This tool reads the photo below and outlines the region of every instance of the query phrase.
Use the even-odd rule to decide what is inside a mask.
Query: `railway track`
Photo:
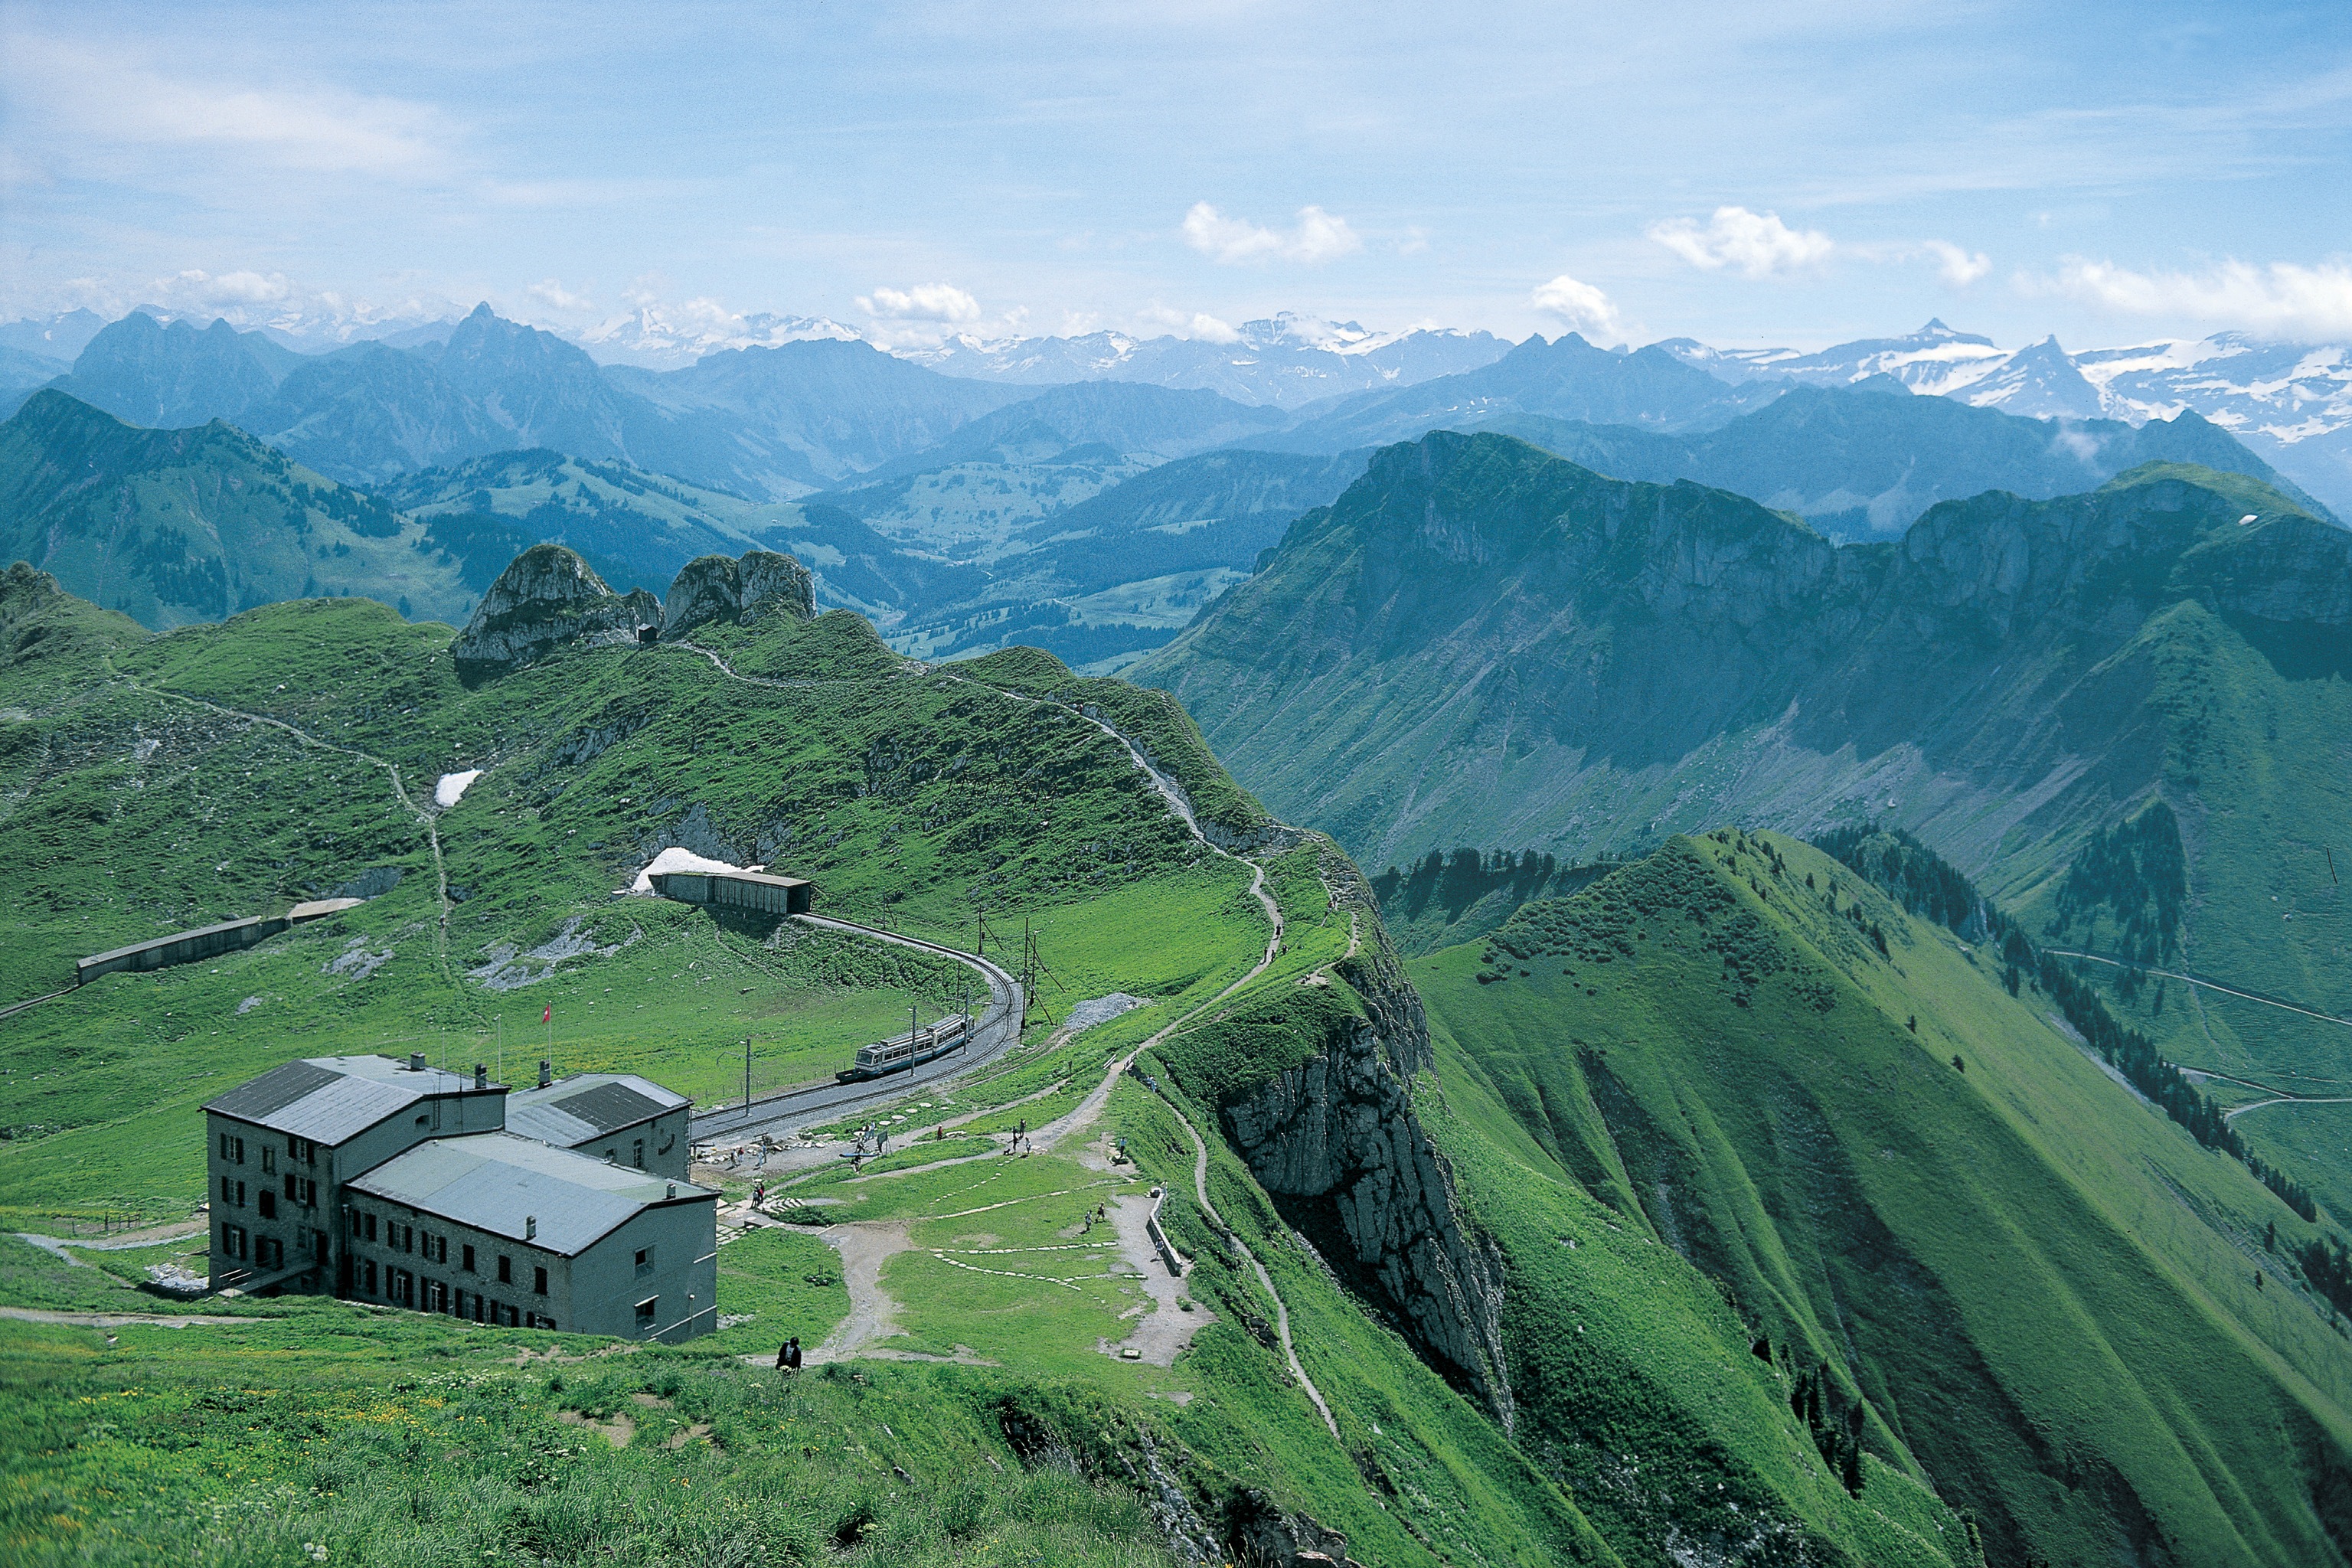
[[[801,923],[894,943],[950,959],[976,971],[989,986],[991,1001],[973,1026],[967,1047],[910,1069],[874,1079],[804,1086],[737,1106],[696,1115],[689,1121],[689,1141],[739,1140],[785,1133],[872,1105],[895,1101],[914,1089],[950,1081],[990,1064],[1019,1042],[1023,1011],[1020,985],[1011,973],[982,956],[933,942],[832,917],[804,914],[789,917]]]

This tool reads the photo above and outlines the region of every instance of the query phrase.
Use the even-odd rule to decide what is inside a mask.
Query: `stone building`
[[[209,1101],[206,1110],[212,1282],[254,1293],[308,1290],[496,1321],[641,1337],[684,1339],[715,1325],[716,1193],[687,1182],[688,1101],[645,1079],[604,1073],[552,1080],[512,1098],[478,1065],[470,1078],[407,1060],[369,1056],[311,1058],[285,1064]]]

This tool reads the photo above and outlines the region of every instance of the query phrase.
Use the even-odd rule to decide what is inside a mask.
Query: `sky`
[[[1810,348],[1943,321],[2012,346],[2055,333],[2070,350],[2234,330],[2296,342],[2352,341],[2352,5],[2011,3],[1403,5],[782,3],[751,5],[4,3],[0,3],[0,318],[135,306],[345,323],[434,320],[478,302],[573,335],[641,308],[670,321],[757,312],[830,317],[886,342],[1102,329],[1212,336],[1284,309],[1391,331],[1420,325]]]

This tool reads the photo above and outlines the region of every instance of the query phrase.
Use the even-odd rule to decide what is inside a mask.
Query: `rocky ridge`
[[[749,624],[782,614],[803,620],[814,617],[813,577],[808,570],[791,555],[756,549],[735,560],[720,554],[703,555],[688,563],[673,580],[661,632],[663,638],[675,641],[696,626],[717,621]]]
[[[1486,1402],[1507,1431],[1514,1426],[1514,1404],[1502,1347],[1502,1262],[1493,1245],[1466,1226],[1456,1200],[1453,1176],[1414,1110],[1412,1079],[1434,1064],[1425,1012],[1381,924],[1371,893],[1352,864],[1326,840],[1321,872],[1341,911],[1357,913],[1362,945],[1336,970],[1363,1000],[1370,1016],[1345,1029],[1329,1048],[1223,1108],[1227,1133],[1262,1186],[1279,1198],[1300,1199],[1323,1211],[1353,1256],[1343,1259],[1373,1278],[1419,1344]]]
[[[661,625],[661,602],[642,589],[616,595],[577,552],[561,545],[541,542],[523,552],[494,581],[451,650],[460,668],[469,672],[492,672],[520,668],[543,658],[562,645],[627,646],[641,642],[643,630]]]

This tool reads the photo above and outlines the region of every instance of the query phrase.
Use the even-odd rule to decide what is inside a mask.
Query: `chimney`
[[[410,1055],[408,1070],[415,1072],[424,1072],[426,1068],[426,1058],[425,1053],[415,1052]]]
[[[541,1058],[539,1063],[539,1073],[538,1087],[544,1089],[551,1086],[551,1064],[549,1059]]]
[[[474,1068],[475,1089],[485,1089],[488,1087],[486,1064],[477,1063]]]
[[[535,1239],[537,1221],[535,1215],[526,1215],[526,1240]]]
[[[667,1183],[667,1197],[673,1199],[677,1196],[677,1184],[673,1180]]]

